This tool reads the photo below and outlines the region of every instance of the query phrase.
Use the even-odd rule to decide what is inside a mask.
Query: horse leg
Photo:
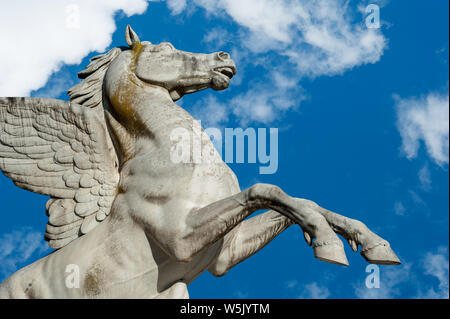
[[[292,220],[274,211],[267,212],[243,221],[225,236],[220,252],[208,269],[214,276],[219,277],[224,275],[228,270],[256,253],[264,247],[277,236],[291,225],[295,224]]]
[[[325,218],[304,202],[291,197],[286,194],[277,186],[265,184],[257,184],[244,191],[237,194],[213,203],[207,206],[190,212],[180,221],[179,216],[157,215],[150,215],[156,220],[148,226],[153,226],[152,235],[160,243],[162,248],[177,260],[181,262],[189,262],[196,253],[221,239],[248,216],[259,209],[272,209],[300,225],[310,238],[315,238],[313,245],[315,257],[321,260],[342,265],[348,265],[342,243],[335,233],[328,224]],[[161,219],[167,222],[161,223]]]

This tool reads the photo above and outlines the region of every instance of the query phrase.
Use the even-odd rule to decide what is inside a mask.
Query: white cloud
[[[297,286],[298,285],[298,281],[295,279],[293,279],[285,283],[286,288],[291,289]]]
[[[127,16],[143,13],[147,7],[147,0],[80,0],[76,2],[72,0],[62,0],[58,1],[48,0],[35,1],[31,0],[18,0],[2,3],[0,10],[0,38],[3,44],[0,53],[0,96],[28,96],[32,90],[36,90],[44,86],[51,74],[59,70],[63,64],[79,64],[86,55],[93,51],[103,52],[110,45],[115,28],[114,14],[121,9]]]
[[[391,299],[396,297],[401,294],[401,290],[399,285],[409,282],[412,276],[411,268],[412,264],[405,264],[401,266],[391,267],[380,267],[380,288],[367,288],[364,281],[354,285],[355,289],[355,293],[358,298],[365,299]]]
[[[394,207],[394,211],[396,215],[400,215],[400,216],[404,215],[404,214],[406,210],[402,202],[397,201],[396,203],[395,201]]]
[[[355,20],[351,14],[347,1],[326,0],[318,1],[268,0],[193,0],[196,5],[204,8],[209,14],[222,17],[226,14],[242,27],[241,46],[246,49],[258,53],[273,50],[286,57],[296,66],[299,76],[313,76],[338,74],[359,65],[378,62],[386,46],[386,40],[378,29],[369,29],[363,25],[361,14]]]
[[[193,0],[189,8],[199,7],[206,10],[207,15],[221,19],[232,19],[240,28],[232,35],[218,28],[209,31],[204,38],[205,42],[219,49],[221,45],[231,45],[232,57],[236,58],[238,52],[238,67],[240,72],[249,64],[256,64],[266,69],[268,75],[263,83],[249,83],[248,92],[235,97],[229,103],[233,113],[244,126],[250,122],[270,123],[277,119],[281,112],[298,107],[305,96],[298,84],[303,77],[311,77],[340,74],[356,66],[378,62],[386,46],[386,40],[379,30],[367,28],[363,23],[363,17],[358,11],[355,18],[352,14],[355,9],[348,8],[348,1],[324,0],[319,1],[293,0]],[[178,8],[171,12],[175,14],[181,12]],[[272,72],[275,67],[278,73]]]
[[[225,45],[229,43],[233,36],[225,29],[220,27],[215,27],[217,28],[213,28],[208,31],[203,38],[203,42],[207,43],[210,47],[217,51],[222,49]]]
[[[427,206],[426,202],[413,190],[408,190],[408,192],[410,196],[411,199],[415,205],[426,206]]]
[[[422,265],[424,269],[425,274],[436,278],[438,282],[438,287],[429,287],[423,295],[419,296],[423,298],[440,299],[449,299],[449,261],[446,247],[441,247],[436,254],[429,252],[422,261]]]
[[[15,271],[32,257],[40,257],[44,252],[49,251],[49,247],[45,241],[43,235],[39,232],[34,231],[31,227],[25,227],[8,233],[7,233],[0,236],[0,278],[4,278],[15,272]]]
[[[195,119],[202,121],[202,127],[212,127],[219,128],[225,123],[228,118],[229,114],[229,108],[223,103],[219,102],[215,96],[211,95],[207,95],[205,98],[196,103],[192,109],[192,113]]]
[[[203,121],[203,123],[214,127],[220,127],[226,125],[229,119],[233,114],[242,127],[246,126],[252,122],[257,122],[266,124],[280,120],[285,112],[296,108],[307,97],[303,89],[293,78],[287,77],[277,71],[270,73],[266,82],[260,82],[249,84],[249,89],[245,92],[235,96],[226,102],[219,102],[215,96],[210,94],[195,104],[192,111],[194,117]]]
[[[186,7],[186,0],[167,0],[167,4],[168,8],[172,11],[172,14],[176,15],[182,12]]]
[[[235,22],[247,28],[255,33],[262,33],[275,40],[283,42],[287,42],[291,41],[290,36],[290,27],[295,21],[297,14],[292,14],[291,9],[296,11],[300,8],[291,1],[267,0],[248,0],[244,1],[238,0],[194,0],[194,2],[203,7],[212,14],[219,15],[225,12],[232,17]]]
[[[329,297],[330,293],[328,288],[323,286],[319,286],[316,282],[315,282],[305,285],[304,286],[303,291],[299,298],[304,299],[325,299]]]
[[[300,299],[325,299],[330,296],[330,292],[328,288],[317,283],[318,282],[314,282],[307,284],[303,285],[299,285],[298,279],[293,279],[285,282],[285,287],[289,290],[295,289],[296,290],[300,290],[300,295],[297,297]]]
[[[67,91],[68,88],[72,87],[75,83],[70,73],[66,71],[60,71],[55,73],[50,77],[48,81],[44,87],[36,91],[31,92],[31,96],[33,97],[52,98],[56,99],[62,94]]]
[[[401,99],[399,96],[395,96],[398,117],[397,126],[402,138],[402,149],[408,159],[416,158],[422,140],[425,145],[429,156],[439,165],[448,164],[449,160],[449,97],[448,93],[444,94],[431,93],[425,97]]]
[[[399,200],[395,201],[392,211],[399,216],[409,216],[409,217],[413,214],[418,214],[422,216],[422,217],[431,218],[431,212],[430,208],[427,203],[416,190],[408,189],[406,192],[406,196],[401,201]],[[421,187],[424,191],[425,190],[422,185]]]
[[[270,74],[270,80],[265,83],[258,83],[251,85],[247,92],[234,97],[229,103],[233,113],[239,120],[241,125],[245,126],[251,122],[260,122],[266,124],[279,120],[283,113],[287,110],[296,108],[306,97],[301,87],[294,78],[287,77],[276,71]]]
[[[365,299],[390,299],[399,297],[403,298],[406,294],[410,298],[444,299],[449,298],[449,270],[448,247],[439,247],[436,252],[427,252],[421,260],[417,264],[409,263],[394,267],[390,266],[380,267],[380,288],[366,288],[364,281],[352,284],[354,285],[356,297]],[[410,293],[415,290],[415,295]],[[435,280],[429,280],[431,276]]]

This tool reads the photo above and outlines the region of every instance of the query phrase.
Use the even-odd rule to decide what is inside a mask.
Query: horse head
[[[178,50],[170,42],[163,42],[159,44],[152,44],[147,41],[141,42],[136,33],[132,30],[130,26],[127,26],[126,33],[126,40],[134,56],[131,67],[137,78],[147,84],[155,85],[163,88],[167,90],[174,101],[180,99],[183,95],[210,88],[217,90],[223,90],[228,88],[231,79],[236,73],[236,68],[235,64],[228,53],[222,52],[217,52],[209,54],[194,53]]]

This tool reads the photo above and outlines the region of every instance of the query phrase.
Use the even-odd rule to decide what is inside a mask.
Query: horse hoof
[[[338,238],[337,242],[336,240],[321,242],[316,240],[313,244],[314,255],[317,259],[334,264],[347,266],[349,265],[344,249],[342,242]]]
[[[367,262],[375,264],[388,265],[397,265],[401,264],[399,259],[390,247],[389,243],[387,241],[383,241],[378,243],[373,246],[366,248],[361,249],[361,254]]]

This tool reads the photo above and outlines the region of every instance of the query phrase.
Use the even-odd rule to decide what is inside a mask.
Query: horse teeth
[[[228,67],[219,67],[221,68],[217,68],[216,71],[230,78],[231,79],[234,75],[234,73],[232,69]]]
[[[356,252],[358,251],[358,246],[354,240],[353,239],[349,239],[349,243],[353,251]]]
[[[312,240],[311,241],[311,236],[306,232],[303,233],[304,235],[305,240],[309,246],[311,246]]]

